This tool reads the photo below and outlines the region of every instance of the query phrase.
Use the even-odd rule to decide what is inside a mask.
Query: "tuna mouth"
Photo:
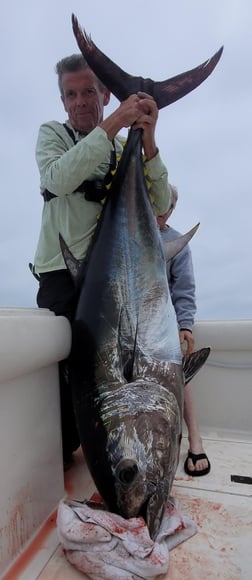
[[[135,480],[139,472],[138,466],[136,462],[132,460],[128,459],[123,459],[125,460],[120,461],[116,469],[116,477],[119,482],[125,486],[128,486],[132,484]]]

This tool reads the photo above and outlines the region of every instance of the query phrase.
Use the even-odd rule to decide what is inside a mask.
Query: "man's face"
[[[172,206],[165,214],[158,216],[157,217],[157,224],[160,230],[163,230],[165,227],[167,219],[169,218],[172,213],[173,209]]]
[[[110,97],[110,92],[106,89],[102,90],[96,77],[90,68],[86,68],[79,71],[64,73],[61,80],[62,88],[62,99],[65,110],[68,114],[69,120],[74,129],[82,133],[88,133],[94,129],[103,119],[103,107],[108,104]]]

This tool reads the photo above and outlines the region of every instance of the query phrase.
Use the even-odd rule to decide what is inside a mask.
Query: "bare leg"
[[[184,389],[184,419],[188,430],[189,450],[194,454],[199,454],[204,453],[204,449],[202,445],[202,440],[200,434],[196,415],[196,411],[193,400],[191,383],[188,383]],[[197,460],[195,466],[190,458],[188,460],[188,469],[192,471],[200,471],[208,467],[208,461],[206,458]]]

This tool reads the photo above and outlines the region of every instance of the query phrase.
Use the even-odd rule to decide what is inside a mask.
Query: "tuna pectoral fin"
[[[59,240],[61,249],[64,259],[67,268],[76,286],[77,286],[79,278],[80,271],[82,266],[82,261],[75,258],[69,249],[65,241],[61,235],[60,233],[59,235]]]
[[[182,250],[185,246],[191,239],[198,229],[199,225],[199,223],[195,226],[188,232],[182,236],[173,240],[167,242],[163,242],[165,254],[166,261],[169,261],[171,259]]]
[[[189,356],[184,358],[183,361],[183,369],[185,377],[185,384],[187,384],[197,373],[206,361],[210,353],[210,347],[206,347],[199,350],[193,353]]]

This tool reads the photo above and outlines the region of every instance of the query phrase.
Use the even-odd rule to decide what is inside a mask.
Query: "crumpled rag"
[[[141,517],[126,519],[116,514],[106,511],[100,497],[96,494],[90,501],[81,502],[65,499],[61,500],[58,508],[57,521],[58,535],[67,559],[74,566],[92,580],[154,580],[158,575],[167,573],[169,564],[169,551],[180,543],[194,535],[197,531],[197,526],[189,517],[180,513],[177,501],[171,498],[168,502],[156,541],[151,540],[145,520]]]

